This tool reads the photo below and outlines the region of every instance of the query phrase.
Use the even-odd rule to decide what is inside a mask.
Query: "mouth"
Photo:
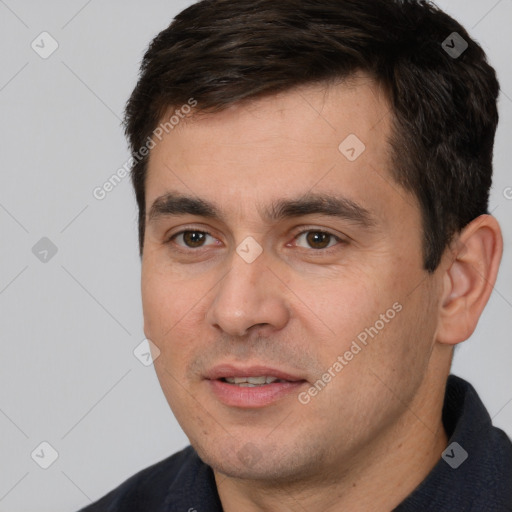
[[[241,408],[255,408],[267,406],[280,400],[296,391],[308,383],[302,376],[296,375],[276,369],[262,366],[238,367],[227,365],[214,367],[205,377],[209,384],[211,391],[218,400],[225,405]]]
[[[270,376],[260,376],[256,377],[229,377],[221,378],[220,380],[229,384],[236,385],[240,387],[251,387],[262,386],[274,383],[275,382],[279,383],[288,382],[288,381],[274,377]]]

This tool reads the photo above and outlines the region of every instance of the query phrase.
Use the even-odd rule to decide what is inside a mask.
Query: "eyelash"
[[[347,244],[347,241],[336,235],[328,231],[310,227],[295,234],[293,239],[294,241],[303,235],[309,233],[326,234],[335,240],[337,244],[323,249],[301,248],[302,249],[311,251],[318,254],[329,254],[339,248],[339,245]],[[165,244],[172,244],[177,237],[184,234],[189,233],[203,234],[215,238],[208,232],[200,229],[188,228],[172,235],[166,240]],[[198,251],[204,248],[203,246],[196,248],[188,248],[182,245],[176,244],[178,248],[177,250],[186,253],[200,252]]]

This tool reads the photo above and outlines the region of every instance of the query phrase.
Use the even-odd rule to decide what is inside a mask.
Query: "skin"
[[[180,425],[203,460],[213,468],[224,511],[269,511],[392,510],[419,484],[438,461],[448,442],[441,420],[442,403],[454,345],[472,334],[496,278],[502,247],[499,225],[491,216],[481,216],[464,229],[446,250],[439,268],[431,275],[423,269],[421,214],[415,197],[393,181],[389,169],[390,108],[383,91],[367,77],[359,75],[349,82],[330,86],[308,86],[237,105],[219,113],[195,116],[182,122],[151,149],[146,186],[147,211],[159,196],[172,192],[213,202],[223,216],[219,219],[189,214],[161,216],[147,221],[142,264],[142,292],[145,335],[162,351],[154,363],[162,389]],[[219,363],[272,366],[306,380],[299,391],[307,391],[351,345],[359,333],[372,326],[397,302],[403,308],[306,405],[300,402],[296,391],[269,405],[253,409],[224,405],[213,393],[204,373]],[[263,215],[274,201],[300,198],[308,193],[339,195],[365,208],[372,220],[371,225],[319,214],[272,220]],[[350,133],[365,143],[367,149],[352,163],[337,148]],[[248,264],[235,250],[250,235],[264,250],[254,262]],[[179,232],[186,231],[209,233],[195,246]],[[318,242],[318,230],[334,235]]]

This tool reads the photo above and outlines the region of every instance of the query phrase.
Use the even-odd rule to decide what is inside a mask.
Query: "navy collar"
[[[443,423],[449,439],[447,449],[443,452],[443,456],[421,484],[396,508],[394,512],[462,512],[466,511],[483,512],[512,512],[512,443],[505,433],[492,425],[490,417],[472,385],[457,376],[450,375],[447,382],[443,411]]]

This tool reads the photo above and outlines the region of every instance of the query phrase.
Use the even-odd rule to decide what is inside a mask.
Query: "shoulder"
[[[399,512],[419,511],[450,512],[454,510],[484,510],[488,512],[503,512],[511,509],[512,499],[512,444],[505,432],[492,425],[492,421],[483,403],[472,385],[459,377],[450,374],[447,383],[443,413],[443,422],[449,441],[442,457],[424,481],[394,511]]]
[[[148,511],[157,512],[167,510],[169,496],[173,493],[173,489],[177,489],[178,493],[184,493],[186,488],[191,486],[191,480],[199,484],[201,480],[205,481],[211,478],[211,469],[201,461],[193,448],[190,446],[163,460],[140,471],[94,503],[80,510],[79,512],[129,512]]]

